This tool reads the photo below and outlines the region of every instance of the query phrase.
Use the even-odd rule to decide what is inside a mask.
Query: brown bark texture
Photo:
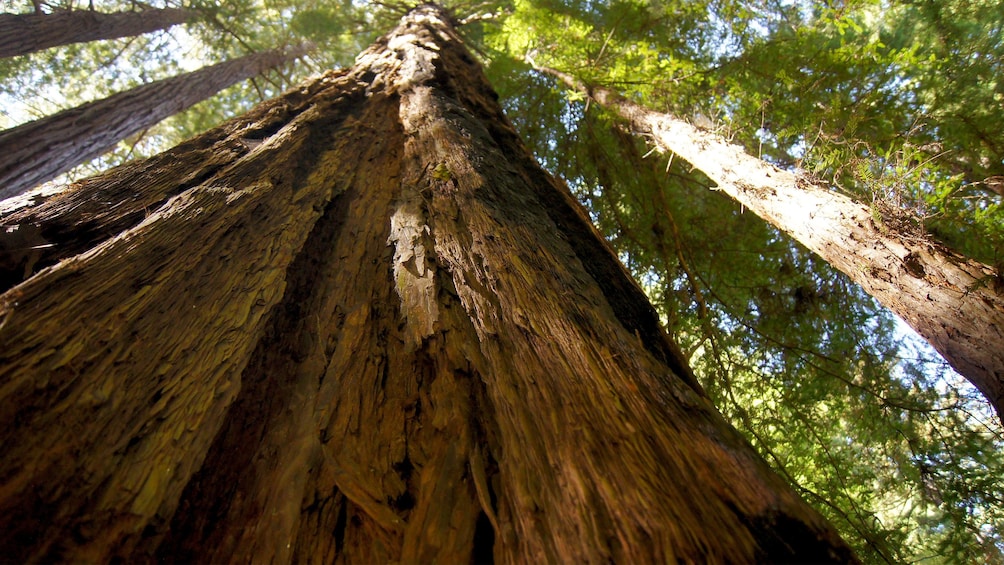
[[[264,51],[144,85],[0,132],[0,199],[18,195],[76,166],[111,150],[118,142],[200,102],[225,88],[289,61],[303,54],[306,47],[299,46],[289,49]]]
[[[103,13],[87,10],[60,10],[50,13],[12,14],[0,14],[0,58],[12,57],[62,45],[135,36],[170,27],[195,19],[197,14],[189,10],[177,8],[151,8],[129,12]]]
[[[439,7],[422,6],[360,56],[352,69],[327,73],[168,153],[89,179],[39,205],[4,216],[48,239],[56,262],[0,294],[0,556],[17,561],[440,563],[851,561],[852,556],[830,527],[792,491],[715,411],[662,331],[650,305],[565,188],[539,168],[504,116],[480,69]],[[72,247],[74,228],[83,233],[84,248]]]
[[[607,88],[587,86],[569,75],[552,69],[540,69],[555,76],[629,122],[635,132],[650,138],[660,150],[679,156],[711,178],[723,192],[766,221],[789,235],[861,286],[870,295],[905,321],[983,394],[1004,423],[1004,281],[992,267],[964,257],[927,238],[903,233],[872,209],[820,184],[804,171],[786,171],[749,154],[715,134],[696,127],[672,115],[656,112],[634,103]]]

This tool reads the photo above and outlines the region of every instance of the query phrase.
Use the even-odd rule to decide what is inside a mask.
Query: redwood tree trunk
[[[76,166],[111,150],[119,141],[193,105],[238,82],[252,77],[303,54],[303,47],[286,50],[274,50],[257,53],[174,77],[139,86],[127,91],[0,132],[0,199],[20,194]]]
[[[903,319],[984,395],[1004,423],[1004,281],[992,267],[966,258],[928,239],[903,234],[894,227],[883,223],[871,209],[814,181],[802,171],[788,172],[750,155],[715,134],[703,131],[671,115],[655,112],[627,100],[607,88],[585,86],[571,76],[552,69],[540,69],[559,78],[631,123],[634,131],[650,135],[660,149],[682,157],[717,183],[717,188],[827,261],[859,285],[882,304]]]
[[[110,171],[42,205],[55,219],[108,198],[115,203],[101,220],[121,234],[88,232],[93,247],[42,271],[0,296],[0,554],[15,560],[80,561],[427,563],[514,562],[722,562],[851,560],[849,552],[828,525],[783,483],[711,406],[658,326],[654,311],[566,190],[539,168],[503,116],[489,85],[439,9],[426,5],[410,13],[396,30],[361,55],[353,69],[327,74],[160,158]],[[36,214],[33,227],[46,234],[49,214]],[[221,160],[192,169],[201,152]],[[141,215],[121,195],[145,202]]]
[[[134,36],[170,27],[193,20],[197,14],[189,10],[174,8],[150,9],[136,11],[112,13],[101,13],[88,10],[59,10],[52,13],[12,14],[0,14],[0,58],[22,55],[61,45]]]

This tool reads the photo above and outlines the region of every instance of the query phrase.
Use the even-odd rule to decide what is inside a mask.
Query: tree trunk
[[[856,282],[869,294],[904,320],[985,396],[1004,423],[1004,280],[991,267],[959,255],[926,238],[908,235],[882,220],[877,212],[819,184],[803,171],[788,172],[746,153],[742,148],[671,115],[652,111],[629,101],[609,89],[585,85],[569,75],[552,69],[539,69],[557,77],[629,122],[635,132],[651,136],[659,149],[679,156],[714,180],[726,194],[815,253]]]
[[[62,45],[134,36],[170,27],[195,19],[198,14],[189,10],[176,8],[150,9],[136,11],[112,13],[102,13],[86,10],[61,10],[48,14],[43,13],[21,14],[0,14],[0,58],[12,57]]]
[[[567,191],[539,168],[504,117],[483,75],[439,8],[424,5],[360,56],[352,70],[328,73],[175,150],[170,157],[129,165],[79,185],[42,205],[55,217],[107,200],[103,222],[122,233],[91,237],[94,244],[0,295],[0,529],[0,554],[15,561],[320,562],[360,563],[829,561],[854,559],[830,527],[791,490],[714,410],[659,327],[654,311]],[[122,195],[141,201],[149,213],[138,214]],[[34,227],[45,233],[48,215],[38,214]],[[196,165],[206,154],[220,157],[213,165]]]
[[[17,195],[112,149],[119,141],[191,106],[234,84],[296,58],[306,52],[302,46],[286,50],[274,50],[257,53],[181,75],[147,84],[31,122],[0,132],[0,199]]]

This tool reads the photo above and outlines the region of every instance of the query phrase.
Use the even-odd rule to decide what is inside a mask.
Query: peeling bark
[[[817,183],[807,173],[785,171],[753,156],[715,134],[700,129],[672,115],[655,112],[631,102],[606,88],[588,86],[570,76],[552,69],[540,69],[555,76],[629,122],[635,131],[650,136],[660,150],[678,155],[711,178],[723,192],[772,225],[785,232],[853,280],[878,301],[903,319],[984,395],[1004,423],[1004,282],[992,267],[966,258],[928,239],[906,235],[883,223],[871,209]]]
[[[303,45],[291,49],[260,52],[181,75],[147,84],[0,132],[0,199],[18,195],[112,149],[118,142],[200,102],[223,89],[301,56],[307,50]]]
[[[141,170],[157,188],[136,197],[151,208],[141,219],[134,211],[103,218],[117,227],[91,239],[91,247],[41,271],[0,296],[0,432],[6,453],[0,461],[0,554],[18,561],[307,562],[355,563],[853,561],[830,526],[794,494],[714,410],[659,327],[653,310],[567,191],[539,168],[504,117],[487,82],[440,9],[423,5],[361,56],[353,69],[325,75],[176,150],[177,170],[161,157],[111,172],[41,205],[33,221],[40,231],[89,200],[121,197]],[[260,143],[203,169],[196,180],[183,176],[197,153],[235,146],[247,131],[259,131]]]
[[[196,19],[197,14],[190,10],[175,8],[150,8],[138,11],[111,13],[102,13],[86,10],[60,10],[52,13],[10,14],[0,14],[0,58],[12,57],[62,45],[135,36],[170,27]]]

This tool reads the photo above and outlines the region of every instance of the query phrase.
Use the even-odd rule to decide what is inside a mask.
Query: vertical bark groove
[[[41,272],[5,293],[0,311],[0,429],[12,455],[0,463],[0,551],[17,559],[230,562],[585,562],[854,560],[832,529],[779,479],[665,356],[673,355],[662,334],[647,332],[629,313],[649,311],[625,273],[567,196],[547,196],[561,189],[533,164],[494,100],[486,81],[439,8],[424,5],[359,57],[353,70],[324,78],[307,108],[259,146],[172,199],[133,229]],[[7,534],[9,527],[27,520],[47,525],[35,542]],[[85,319],[104,329],[93,336],[64,321]],[[128,333],[137,323],[158,327],[161,336]],[[51,433],[65,422],[76,432],[69,441]],[[63,380],[44,363],[75,368]],[[86,403],[99,389],[116,400]],[[166,240],[156,230],[170,228],[184,232]],[[132,354],[95,352],[95,343]],[[124,390],[101,389],[98,382],[121,384]],[[136,299],[149,306],[142,312],[131,311]]]
[[[0,213],[0,291],[4,291],[44,268],[81,253],[114,236],[135,226],[169,199],[210,179],[228,165],[250,152],[251,148],[267,140],[286,124],[307,109],[313,98],[327,84],[321,80],[305,84],[257,107],[245,114],[157,156],[125,165],[109,172],[82,180],[53,195],[39,198],[37,202],[25,198],[7,201],[12,207]]]

